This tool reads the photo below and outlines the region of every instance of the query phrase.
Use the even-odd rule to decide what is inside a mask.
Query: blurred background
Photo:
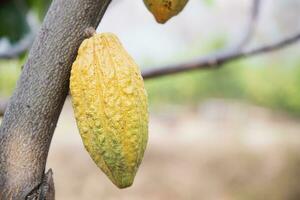
[[[118,190],[94,164],[82,145],[73,114],[69,98],[67,99],[54,135],[47,167],[54,169],[54,177],[57,200],[93,200],[97,199],[114,200],[133,200],[137,199],[161,200],[165,199],[184,200],[270,200],[300,200],[300,43],[279,51],[233,62],[217,70],[205,70],[189,72],[153,79],[145,81],[149,97],[150,110],[149,141],[144,160],[139,170],[134,184],[130,189]],[[112,32],[117,34],[126,48],[143,70],[187,61],[207,55],[238,43],[245,33],[248,24],[252,0],[190,0],[183,12],[163,25],[157,24],[144,5],[143,1],[117,0],[112,2],[97,31],[102,32]],[[0,0],[0,54],[11,57],[8,52],[20,51],[31,43],[51,0]],[[300,9],[300,0],[262,0],[258,22],[252,39],[246,48],[251,48],[277,41],[300,31],[299,13]],[[27,51],[14,58],[0,60],[0,97],[6,100],[12,93],[24,62],[27,56]]]

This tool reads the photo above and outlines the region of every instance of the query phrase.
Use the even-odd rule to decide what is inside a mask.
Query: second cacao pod
[[[174,16],[178,15],[183,9],[187,3],[189,1],[187,0],[144,0],[144,2],[149,11],[153,14],[155,18],[158,23],[164,23]]]
[[[132,184],[138,168],[142,160],[148,137],[148,118],[147,97],[140,71],[137,65],[123,47],[117,37],[110,33],[105,33],[101,34],[96,34],[90,38],[83,41],[79,49],[77,58],[72,67],[70,82],[70,88],[73,106],[78,127],[85,147],[94,161],[109,178],[112,182],[120,188],[128,187]]]

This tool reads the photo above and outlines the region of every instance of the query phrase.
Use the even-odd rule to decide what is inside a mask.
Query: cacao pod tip
[[[136,171],[131,171],[131,170],[126,172],[122,171],[116,171],[107,174],[108,178],[110,179],[112,183],[120,189],[124,189],[129,187],[133,184],[136,173]]]
[[[132,186],[133,182],[134,182],[134,178],[124,178],[126,179],[121,179],[123,180],[119,181],[114,180],[113,183],[120,189],[125,189],[131,186]]]
[[[167,18],[162,18],[155,16],[155,20],[159,23],[161,24],[165,24],[170,18],[165,19]]]

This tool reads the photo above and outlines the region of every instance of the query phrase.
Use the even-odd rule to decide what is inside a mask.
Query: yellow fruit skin
[[[187,0],[144,0],[144,2],[149,11],[153,14],[157,22],[162,24],[166,22],[171,18],[174,16],[178,15],[183,9],[187,3],[189,1]]]
[[[116,186],[120,188],[124,188],[132,185],[135,175],[143,157],[148,138],[148,113],[147,96],[140,70],[137,65],[123,47],[117,37],[110,33],[104,33],[102,34],[96,34],[88,39],[84,40],[79,49],[77,58],[72,67],[70,82],[70,88],[73,106],[78,128],[85,147],[94,161]]]

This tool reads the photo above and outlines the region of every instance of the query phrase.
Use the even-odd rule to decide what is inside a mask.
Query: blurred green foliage
[[[28,22],[26,17],[29,11],[35,13],[37,17],[41,20],[44,16],[47,10],[47,9],[51,2],[51,0],[2,0],[0,3],[0,38],[7,37],[12,43],[16,42],[22,38],[25,34],[29,32],[29,27]]]
[[[165,77],[153,80],[146,81],[146,85],[150,100],[153,105],[169,104],[170,103],[183,104],[187,103],[196,104],[208,98],[223,98],[238,99],[263,106],[286,111],[293,114],[300,115],[300,62],[295,62],[295,66],[289,68],[285,63],[281,62],[271,65],[263,59],[250,59],[252,60],[235,62],[227,65],[220,69],[189,72],[183,74]]]
[[[0,38],[3,37],[7,37],[11,40],[9,41],[15,42],[21,39],[24,34],[28,32],[29,28],[26,19],[26,6],[21,2],[7,1],[9,2],[0,3],[0,25],[1,23],[0,30]]]

